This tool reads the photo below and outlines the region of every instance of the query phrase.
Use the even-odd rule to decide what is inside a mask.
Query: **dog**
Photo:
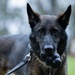
[[[67,62],[66,64],[67,56],[67,52],[66,48],[67,42],[67,35],[65,31],[66,27],[67,28],[69,21],[71,13],[71,5],[69,5],[69,6],[65,12],[57,16],[51,15],[42,15],[42,16],[40,15],[32,9],[30,5],[27,2],[27,10],[28,18],[31,30],[31,34],[29,36],[25,35],[20,35],[4,36],[0,36],[0,75],[4,75],[7,71],[11,69],[21,62],[25,56],[27,54],[31,51],[30,50],[28,46],[30,44],[31,47],[33,52],[32,58],[30,62],[29,62],[24,66],[15,72],[15,75],[67,75]]]

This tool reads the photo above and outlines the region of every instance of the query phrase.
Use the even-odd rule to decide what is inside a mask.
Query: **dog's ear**
[[[69,5],[69,6],[65,12],[61,15],[58,16],[58,21],[62,27],[63,29],[67,29],[66,28],[69,22],[69,20],[71,13],[71,5]]]
[[[40,16],[38,13],[34,12],[30,5],[27,3],[27,11],[29,22],[31,28],[33,29],[34,27],[40,20],[39,16]]]

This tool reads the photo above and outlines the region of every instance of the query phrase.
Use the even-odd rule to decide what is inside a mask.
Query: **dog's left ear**
[[[31,28],[33,29],[34,27],[40,20],[39,16],[40,16],[38,13],[34,12],[30,5],[27,3],[27,11],[29,22]]]
[[[67,26],[69,22],[69,20],[71,13],[71,5],[69,5],[69,6],[65,12],[61,15],[58,16],[58,23],[63,27],[61,28],[66,29]]]

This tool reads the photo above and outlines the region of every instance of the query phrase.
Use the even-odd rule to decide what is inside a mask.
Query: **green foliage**
[[[75,57],[72,57],[68,56],[68,75],[75,75]]]

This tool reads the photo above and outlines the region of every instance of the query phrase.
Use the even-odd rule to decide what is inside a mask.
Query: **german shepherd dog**
[[[69,22],[69,20],[71,13],[71,5],[69,6],[65,12],[57,16],[51,15],[44,15],[40,16],[39,14],[34,11],[33,10],[29,4],[27,2],[27,11],[29,22],[31,29],[32,32],[31,32],[30,36],[24,35],[19,35],[5,36],[1,36],[0,39],[0,75],[4,75],[6,72],[14,67],[19,63],[20,63],[26,54],[30,52],[30,50],[28,46],[29,43],[31,47],[33,52],[32,58],[30,62],[29,62],[24,66],[15,72],[15,75],[67,75],[67,66],[66,62],[67,54],[66,46],[67,42],[67,35],[65,31],[66,28]]]

